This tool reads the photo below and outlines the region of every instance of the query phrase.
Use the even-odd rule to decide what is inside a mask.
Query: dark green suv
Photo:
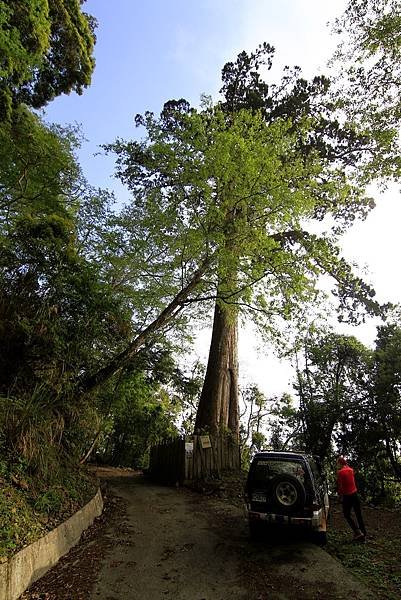
[[[305,527],[312,531],[315,539],[323,545],[326,541],[327,521],[329,509],[328,493],[326,479],[317,461],[314,457],[307,454],[295,452],[278,452],[269,451],[256,454],[251,463],[246,485],[246,503],[251,537],[259,537],[267,524],[301,527]]]

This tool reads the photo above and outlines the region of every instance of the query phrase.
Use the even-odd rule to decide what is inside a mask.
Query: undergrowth
[[[327,551],[334,556],[349,570],[366,584],[368,588],[375,592],[377,598],[388,600],[398,600],[401,596],[401,564],[399,558],[401,554],[401,540],[397,537],[379,536],[375,539],[368,539],[365,544],[351,542],[349,532],[330,530],[328,538]]]
[[[61,467],[52,474],[45,478],[39,477],[35,473],[31,473],[28,466],[22,461],[8,461],[0,458],[0,562],[20,549],[36,540],[68,518],[89,500],[94,495],[96,488],[96,481],[83,469],[67,467]]]
[[[68,518],[81,507],[94,495],[97,485],[94,477],[78,465],[82,451],[81,442],[87,417],[90,422],[89,404],[79,412],[68,392],[63,395],[49,385],[42,384],[14,397],[0,396],[0,562],[23,547],[33,542]]]

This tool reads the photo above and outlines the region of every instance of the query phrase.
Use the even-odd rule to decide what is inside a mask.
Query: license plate
[[[266,495],[261,493],[255,493],[253,494],[252,495],[252,500],[256,502],[266,502]]]

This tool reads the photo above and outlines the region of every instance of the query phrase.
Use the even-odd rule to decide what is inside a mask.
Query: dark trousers
[[[354,493],[355,494],[345,495],[344,494],[342,503],[343,505],[343,513],[345,518],[354,532],[356,533],[358,529],[366,536],[366,531],[362,516],[360,502],[358,494]],[[355,521],[351,515],[352,508],[354,511],[357,523]]]

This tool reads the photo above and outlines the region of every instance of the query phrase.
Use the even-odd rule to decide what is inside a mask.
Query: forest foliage
[[[83,88],[90,86],[92,72],[95,64],[93,54],[95,39],[94,33],[96,24],[94,18],[82,11],[82,2],[78,0],[26,0],[22,3],[11,0],[0,0],[0,52],[1,56],[0,69],[0,121],[11,118],[13,109],[21,103],[36,108],[42,107],[59,95],[73,91],[81,95]]]
[[[392,322],[378,326],[374,349],[368,348],[351,335],[338,334],[330,330],[312,330],[298,341],[293,357],[296,374],[293,382],[294,398],[287,393],[280,397],[267,397],[254,387],[244,393],[243,401],[247,416],[242,432],[243,441],[253,440],[250,446],[252,452],[268,447],[275,449],[300,449],[320,457],[335,473],[335,457],[340,453],[348,457],[358,476],[358,483],[362,496],[376,503],[381,501],[401,503],[401,478],[399,456],[399,446],[401,435],[400,411],[401,407],[401,327]],[[249,445],[244,444],[244,449],[247,453]]]

